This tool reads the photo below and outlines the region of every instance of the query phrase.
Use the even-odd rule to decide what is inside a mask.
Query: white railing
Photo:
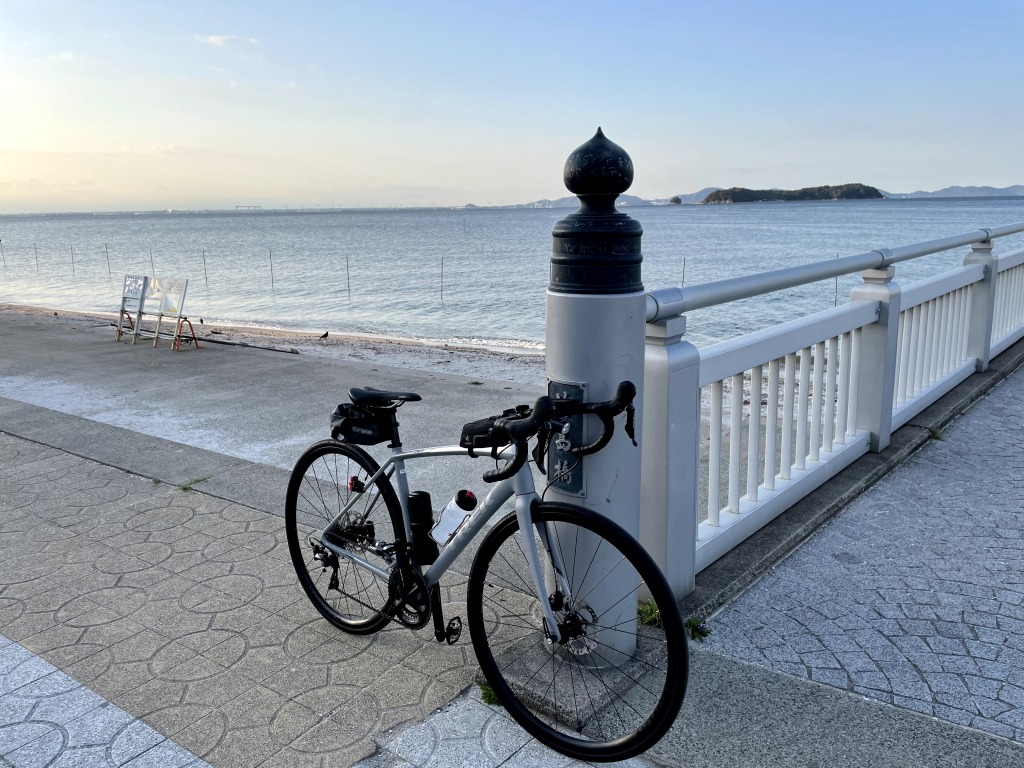
[[[684,288],[670,288],[649,292],[644,395],[641,539],[666,573],[679,597],[693,589],[695,575],[865,453],[885,449],[893,432],[976,371],[985,371],[991,358],[1024,336],[1024,250],[998,258],[992,253],[992,240],[1024,231],[1023,224],[969,233],[943,239]],[[680,313],[834,277],[860,271],[863,279],[847,304],[698,350],[684,340],[686,320]],[[963,266],[901,289],[894,281],[896,263],[963,246],[972,248]]]
[[[991,352],[996,356],[1024,336],[1024,275],[1024,249],[998,259],[998,276],[995,292]]]

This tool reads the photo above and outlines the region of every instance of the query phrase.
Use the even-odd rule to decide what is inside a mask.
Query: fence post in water
[[[272,249],[268,249],[269,251],[270,272],[272,288],[272,292],[274,289],[274,275],[272,253]]]
[[[112,275],[110,262],[109,257],[109,252],[106,242],[104,246],[107,264],[108,266],[108,277]]]
[[[564,166],[564,185],[581,199],[581,208],[555,224],[547,301],[546,356],[548,393],[553,399],[576,398],[592,403],[612,399],[620,382],[631,380],[637,387],[637,438],[641,431],[646,297],[641,279],[641,223],[616,210],[616,198],[630,187],[633,179],[633,165],[625,150],[608,140],[599,129],[594,137],[571,153]],[[566,450],[566,443],[584,444],[595,439],[601,427],[595,416],[571,418],[570,441],[552,441],[548,461],[551,486],[546,497],[553,500],[582,504],[617,522],[634,537],[639,536],[640,452],[624,433],[620,419],[610,444],[598,453],[581,458]],[[635,606],[623,606],[622,622],[635,621]],[[604,641],[617,647],[630,638],[628,631]],[[588,600],[592,605],[607,597],[607,590],[600,588]]]
[[[976,358],[976,372],[986,371],[990,363],[993,321],[998,273],[998,262],[993,253],[993,247],[991,239],[972,245],[971,253],[965,257],[964,264],[981,264],[985,270],[983,279],[970,285],[970,313],[968,319],[968,335],[967,356]]]
[[[870,451],[877,452],[888,446],[891,437],[893,402],[898,351],[897,343],[901,305],[901,289],[893,280],[896,267],[887,266],[877,269],[869,269],[861,273],[863,283],[852,290],[851,301],[868,300],[880,302],[878,322],[862,328],[860,335],[859,361],[855,391],[857,415],[855,427],[870,431]]]
[[[208,278],[207,265],[205,257],[205,249],[202,252],[202,258],[204,266],[204,274],[205,284],[208,285]]]

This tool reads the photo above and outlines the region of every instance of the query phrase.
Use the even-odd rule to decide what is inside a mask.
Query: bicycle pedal
[[[446,630],[446,641],[448,645],[454,645],[459,639],[462,632],[462,621],[460,617],[454,617],[448,622]]]

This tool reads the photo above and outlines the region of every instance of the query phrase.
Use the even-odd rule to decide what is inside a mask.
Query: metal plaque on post
[[[573,454],[570,449],[585,445],[584,415],[568,417],[570,427],[568,435],[556,434],[550,438],[548,449],[547,472],[551,486],[563,492],[585,497],[584,470],[585,464],[583,458]],[[572,400],[585,401],[586,384],[563,382],[549,379],[548,394],[553,400]]]

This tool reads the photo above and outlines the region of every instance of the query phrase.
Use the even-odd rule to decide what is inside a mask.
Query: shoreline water
[[[267,327],[206,323],[200,324],[192,318],[199,342],[246,346],[314,357],[371,363],[443,374],[537,385],[543,383],[545,375],[545,356],[543,350],[493,345],[446,344],[442,342],[372,334],[329,332],[328,338],[322,340],[319,333]],[[0,302],[0,311],[8,316],[19,315],[36,322],[48,322],[58,325],[95,325],[99,322],[114,326],[118,313],[75,311]]]

